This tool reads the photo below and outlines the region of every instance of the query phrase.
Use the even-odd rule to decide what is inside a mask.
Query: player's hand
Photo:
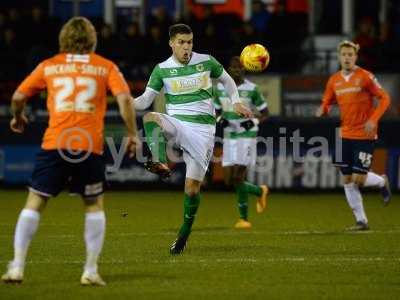
[[[141,141],[140,140],[137,136],[130,136],[128,137],[127,150],[129,158],[131,158],[135,157],[136,153],[141,149],[142,145]]]
[[[218,115],[216,122],[217,120],[217,123],[221,125],[222,128],[225,128],[229,126],[229,121],[222,117],[222,115],[220,115],[219,117]]]
[[[364,130],[367,134],[367,135],[371,136],[375,134],[376,126],[377,126],[376,123],[370,120],[366,122],[364,126]]]
[[[250,120],[247,120],[242,122],[241,121],[240,126],[243,127],[246,131],[249,130],[255,126],[255,125],[254,121]]]
[[[21,115],[17,117],[14,117],[10,122],[10,127],[13,132],[19,133],[23,133],[26,125],[28,124],[28,120],[26,116],[25,115]]]
[[[318,107],[315,113],[315,116],[317,117],[321,117],[325,115],[326,115],[326,114],[322,106]]]
[[[252,111],[247,108],[246,106],[241,103],[235,103],[234,105],[234,109],[236,113],[245,118],[252,118],[253,116],[253,115]]]

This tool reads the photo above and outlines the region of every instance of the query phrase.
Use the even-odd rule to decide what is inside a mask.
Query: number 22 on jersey
[[[53,80],[53,88],[58,90],[57,91],[54,98],[55,102],[55,112],[69,112],[73,111],[77,112],[92,113],[95,111],[95,105],[89,101],[96,97],[97,89],[97,84],[96,80],[90,77],[83,77],[80,76],[76,77],[55,77]],[[74,95],[75,97],[73,100],[69,98]]]

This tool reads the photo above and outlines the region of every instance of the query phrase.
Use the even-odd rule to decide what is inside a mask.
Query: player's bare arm
[[[28,120],[24,113],[24,110],[26,102],[28,98],[28,97],[21,93],[17,91],[13,94],[11,104],[11,109],[13,117],[11,121],[10,122],[10,127],[13,132],[19,133],[23,133],[25,128],[25,126],[28,122]]]
[[[324,110],[325,109],[321,106],[317,108],[315,115],[317,117],[322,117],[328,115],[328,113]]]
[[[136,154],[136,149],[139,145],[139,140],[137,136],[137,132],[136,115],[135,109],[131,107],[130,102],[131,96],[127,93],[122,93],[116,96],[116,97],[122,119],[123,119],[127,129],[128,137],[128,142],[127,149],[131,158]]]

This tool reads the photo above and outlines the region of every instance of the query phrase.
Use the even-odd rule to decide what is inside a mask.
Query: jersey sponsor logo
[[[339,89],[338,88],[335,92],[337,96],[338,96],[348,93],[357,93],[362,91],[361,87],[348,87],[350,88]]]
[[[179,78],[175,78],[171,79],[171,91],[174,93],[182,93],[195,92],[201,89],[206,89],[209,85],[209,78],[206,74],[202,74],[199,76],[193,77]]]

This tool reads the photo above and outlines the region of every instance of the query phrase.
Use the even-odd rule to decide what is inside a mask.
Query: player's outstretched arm
[[[10,122],[10,127],[13,132],[19,133],[23,133],[25,128],[25,126],[28,122],[28,120],[25,115],[24,112],[26,102],[28,98],[27,96],[20,92],[16,91],[13,95],[12,97],[11,106],[11,110],[13,117],[11,121]]]
[[[223,71],[221,75],[218,79],[223,85],[227,93],[233,104],[235,112],[242,116],[246,118],[251,118],[253,117],[253,113],[247,107],[243,105],[240,101],[238,90],[236,85],[234,81],[230,75],[224,70]]]
[[[148,108],[153,102],[158,93],[155,91],[149,88],[146,88],[145,92],[140,96],[132,100],[133,107],[138,110],[144,110]]]
[[[137,136],[136,112],[130,105],[131,95],[128,93],[122,93],[116,96],[117,103],[118,103],[121,116],[126,126],[128,134],[128,140],[127,149],[131,158],[136,154],[136,150],[139,145],[139,140]]]

